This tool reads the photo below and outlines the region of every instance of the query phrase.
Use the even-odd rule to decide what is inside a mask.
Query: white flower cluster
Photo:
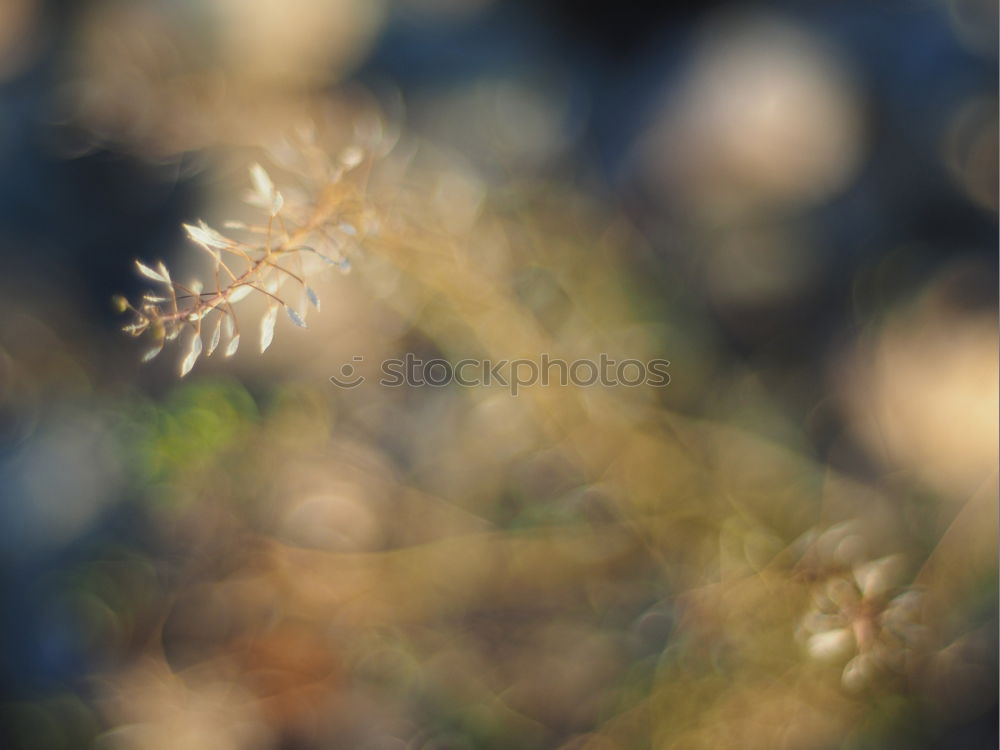
[[[842,668],[841,683],[849,692],[859,692],[880,678],[904,672],[909,659],[925,639],[926,628],[920,623],[924,595],[920,589],[904,585],[907,565],[903,555],[894,554],[871,560],[851,561],[864,546],[856,525],[849,522],[832,527],[817,535],[811,544],[806,558],[814,576],[811,607],[800,621],[796,636],[811,658]]]

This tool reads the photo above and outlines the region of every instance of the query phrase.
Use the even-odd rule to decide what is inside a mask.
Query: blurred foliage
[[[850,186],[878,169],[862,72],[818,30],[775,13],[724,13],[701,27],[687,62],[648,112],[620,164],[637,219],[573,169],[583,142],[571,70],[480,71],[445,91],[416,96],[404,121],[399,95],[332,86],[399,25],[444,24],[490,12],[490,2],[141,3],[94,2],[68,36],[74,73],[60,90],[56,153],[67,159],[113,147],[181,174],[200,170],[206,221],[251,220],[240,200],[247,163],[269,159],[287,205],[318,226],[344,221],[366,229],[342,248],[355,272],[318,276],[322,305],[303,332],[283,318],[268,353],[202,360],[183,384],[172,362],[139,366],[134,348],[86,316],[74,290],[32,275],[0,277],[0,559],[4,564],[2,743],[7,748],[275,748],[629,750],[636,748],[932,748],[995,709],[997,694],[997,330],[990,263],[965,255],[928,270],[907,244],[850,266],[837,335],[817,331],[838,269],[836,219],[815,217],[839,204],[860,228],[888,205],[860,209]],[[425,358],[668,358],[672,380],[666,389],[530,386],[514,398],[503,388],[387,388],[376,385],[378,361],[412,352]],[[972,87],[950,99],[935,159],[952,198],[995,228],[995,97]],[[985,4],[954,2],[934,11],[970,56],[996,54],[976,28]],[[358,354],[366,384],[338,390],[327,379]],[[0,78],[31,51],[0,34]],[[349,180],[331,181],[332,168],[351,147],[366,155]],[[176,278],[206,274],[195,250],[170,260]],[[30,25],[32,2],[18,2],[0,16]],[[150,249],[130,228],[130,252]]]
[[[221,382],[195,384],[177,389],[163,405],[147,401],[141,402],[124,413],[119,427],[122,446],[133,457],[128,463],[134,467],[136,479],[143,482],[166,481],[176,477],[183,470],[209,469],[221,460],[223,452],[232,447],[257,417],[256,403],[238,383]]]

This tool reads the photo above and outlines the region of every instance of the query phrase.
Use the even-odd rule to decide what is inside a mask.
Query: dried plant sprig
[[[265,169],[255,162],[250,168],[251,188],[243,200],[267,213],[266,222],[259,226],[227,221],[226,226],[251,235],[255,241],[243,241],[227,236],[201,221],[183,225],[190,240],[210,256],[213,266],[213,279],[209,285],[198,280],[186,286],[175,281],[162,261],[152,265],[135,260],[139,274],[160,286],[156,292],[146,293],[135,304],[119,295],[113,301],[120,312],[131,312],[132,320],[122,329],[131,336],[150,336],[154,343],[142,356],[143,363],[151,360],[187,328],[192,332],[179,367],[181,377],[189,373],[203,352],[210,357],[225,340],[223,355],[230,358],[240,346],[240,325],[233,305],[255,293],[267,298],[268,304],[260,325],[260,352],[264,352],[272,343],[278,311],[282,308],[295,326],[306,329],[306,313],[308,305],[320,310],[320,298],[307,281],[303,256],[319,259],[346,272],[351,268],[343,249],[359,232],[345,217],[344,208],[357,201],[347,200],[348,192],[335,189],[344,172],[361,164],[364,154],[357,148],[324,189],[315,204],[287,202]],[[285,281],[292,280],[302,292],[301,311],[292,306],[279,292]],[[203,323],[214,315],[206,348],[202,336]],[[322,252],[308,243],[312,242],[333,249]],[[294,263],[295,271],[290,269],[284,260]]]

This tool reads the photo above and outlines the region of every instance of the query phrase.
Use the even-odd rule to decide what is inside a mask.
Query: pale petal
[[[841,611],[849,610],[856,605],[860,599],[860,595],[858,590],[852,582],[845,578],[837,576],[831,579],[827,582],[825,589],[826,597]]]
[[[823,661],[837,661],[848,658],[855,648],[855,640],[851,629],[841,628],[816,634],[810,637],[807,643],[807,649],[811,657]]]
[[[340,154],[339,159],[340,163],[345,169],[350,170],[358,166],[364,160],[364,151],[357,145],[347,146]]]
[[[850,660],[844,668],[841,680],[843,687],[850,692],[858,692],[868,685],[877,672],[877,665],[873,657],[867,654],[859,654]]]
[[[812,610],[802,620],[802,627],[811,634],[826,632],[840,628],[846,624],[845,619],[842,615],[825,614],[816,610]]]
[[[905,557],[897,554],[888,556],[853,567],[853,573],[859,589],[867,600],[882,597],[901,582],[905,566]]]

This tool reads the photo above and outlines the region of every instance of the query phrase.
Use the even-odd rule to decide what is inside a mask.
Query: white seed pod
[[[152,280],[162,283],[170,284],[170,280],[169,277],[164,275],[158,271],[144,264],[140,261],[136,259],[135,263],[140,274]]]
[[[202,351],[202,342],[200,332],[195,332],[188,349],[187,354],[180,364],[180,376],[183,377],[190,372]]]
[[[310,287],[306,286],[306,294],[308,298],[310,303],[315,307],[317,311],[321,309],[321,303],[319,298],[315,291]]]
[[[221,340],[222,326],[222,320],[224,316],[218,318],[214,327],[206,354],[206,356],[211,356],[217,348]]]
[[[271,344],[273,340],[275,323],[276,323],[278,308],[276,304],[272,304],[265,313],[261,321],[260,334],[260,350],[263,354]]]
[[[199,221],[197,225],[192,225],[184,224],[183,226],[191,239],[196,243],[207,249],[213,248],[220,249],[224,249],[233,244],[232,241],[225,237],[209,226],[203,221]]]
[[[144,363],[148,362],[155,358],[164,348],[165,340],[161,340],[157,345],[147,350],[142,356],[140,361]]]
[[[228,358],[234,355],[237,351],[239,347],[240,342],[240,338],[239,334],[235,334],[229,342],[223,355]]]
[[[302,328],[307,328],[307,324],[302,316],[290,306],[286,305],[285,309],[288,316],[295,325]]]
[[[273,295],[277,294],[285,279],[285,273],[272,273],[263,283],[262,288],[267,292]]]
[[[254,192],[262,201],[266,206],[272,199],[272,195],[274,191],[274,184],[267,172],[259,163],[255,163],[250,166],[249,170]]]
[[[233,304],[243,299],[251,293],[253,289],[250,285],[245,284],[238,286],[229,293],[227,298],[230,304]]]

